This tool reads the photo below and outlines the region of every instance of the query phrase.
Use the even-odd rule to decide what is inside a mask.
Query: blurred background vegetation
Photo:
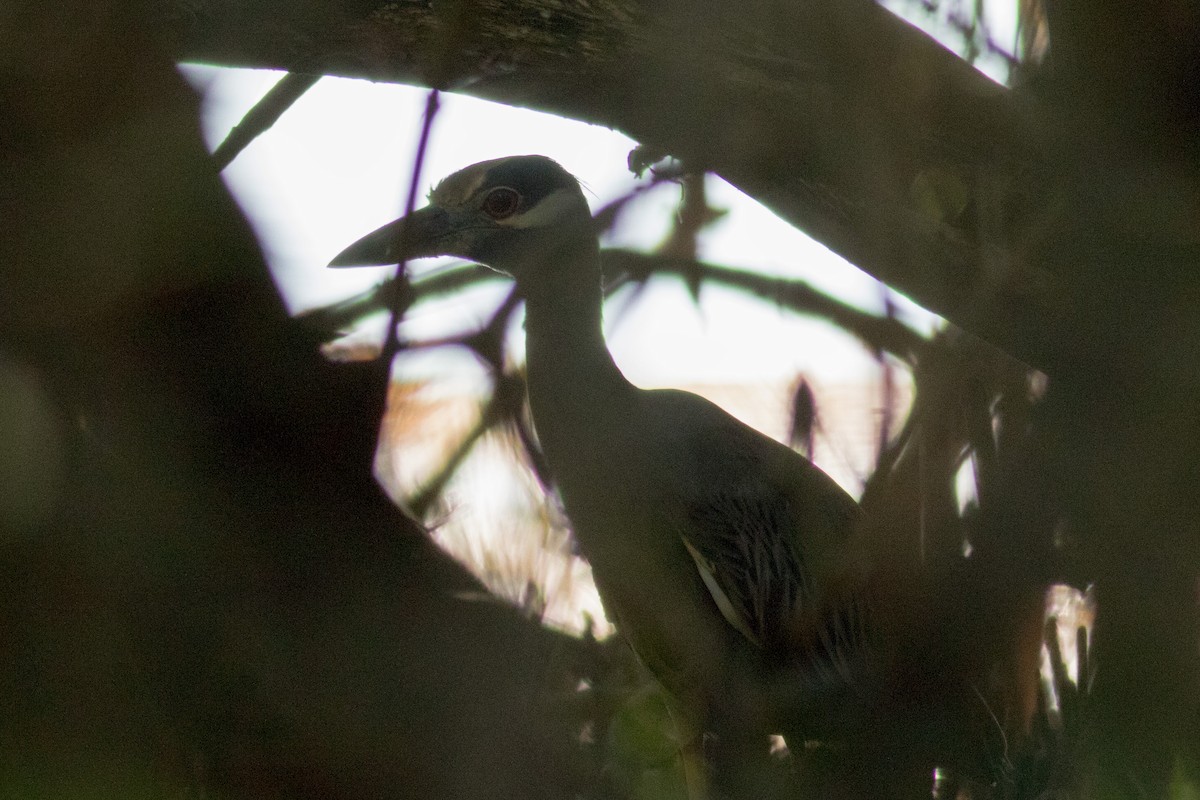
[[[391,385],[387,363],[329,344],[351,321],[389,306],[396,312],[494,276],[460,265],[291,318],[198,133],[199,101],[174,66],[185,61],[291,70],[215,158],[225,164],[323,74],[402,82],[483,97],[615,127],[642,143],[634,160],[684,187],[672,235],[654,252],[606,251],[607,286],[631,288],[670,274],[689,286],[724,285],[842,327],[879,358],[872,468],[861,497],[904,649],[897,701],[874,740],[839,748],[793,742],[772,764],[796,796],[1195,797],[1200,790],[1200,497],[1198,152],[1200,11],[1186,2],[1018,2],[1018,40],[996,41],[988,3],[755,2],[517,2],[67,2],[51,8],[17,1],[0,12],[0,220],[0,570],[1,793],[14,797],[676,797],[680,789],[663,702],[620,640],[541,624],[578,569],[524,410],[521,365],[504,351],[516,301],[504,300],[488,325],[457,337],[490,368],[490,392],[448,433],[412,385]],[[949,321],[931,337],[793,282],[697,260],[696,235],[711,218],[701,189],[704,172],[716,173],[850,261]],[[511,459],[528,501],[510,523],[538,530],[543,547],[508,564],[474,558],[475,575],[437,546],[448,480],[477,447]],[[802,451],[831,412],[801,381],[779,426]],[[405,458],[436,429],[442,447],[417,470]],[[844,776],[869,767],[871,788]],[[387,480],[398,463],[413,479]]]

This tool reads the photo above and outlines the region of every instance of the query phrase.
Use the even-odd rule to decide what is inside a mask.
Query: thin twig
[[[281,116],[323,76],[319,74],[291,72],[282,77],[244,116],[241,121],[232,128],[226,137],[214,151],[212,157],[219,171],[224,169],[252,142],[260,135],[270,129]]]
[[[760,274],[691,260],[670,258],[621,249],[604,249],[601,254],[606,276],[629,272],[635,280],[644,281],[650,274],[698,275],[701,281],[712,281],[738,289],[786,308],[826,319],[862,341],[868,348],[882,350],[910,363],[926,346],[928,341],[896,319],[883,318],[849,306],[814,289],[805,282],[764,276]]]
[[[391,364],[400,347],[398,328],[400,319],[407,307],[402,289],[406,272],[407,259],[403,257],[398,264],[393,278],[382,290],[383,301],[389,314],[389,320],[379,363],[382,374],[382,390],[386,396],[391,377]],[[428,93],[405,208],[405,217],[410,216],[415,210],[425,160],[433,122],[439,108],[439,93],[436,88]]]

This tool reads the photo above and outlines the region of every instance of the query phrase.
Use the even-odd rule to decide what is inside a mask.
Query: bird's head
[[[445,178],[430,194],[428,206],[373,231],[345,249],[330,262],[331,267],[386,265],[417,258],[446,255],[471,259],[520,279],[559,258],[567,247],[582,242],[594,242],[590,212],[577,180],[553,160],[541,155],[521,155],[486,161],[469,166]]]

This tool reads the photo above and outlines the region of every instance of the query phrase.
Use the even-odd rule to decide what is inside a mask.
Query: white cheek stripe
[[[471,198],[476,194],[487,176],[488,169],[492,166],[492,162],[484,162],[464,169],[446,178],[434,188],[429,197],[431,204],[448,208],[461,207],[467,198]]]
[[[483,169],[479,169],[476,174],[472,177],[472,181],[461,194],[462,197],[467,198],[473,197],[479,190],[487,176],[487,170]]]
[[[541,227],[551,227],[557,223],[579,216],[581,203],[586,207],[582,211],[587,212],[586,204],[578,192],[564,188],[556,190],[544,198],[531,210],[501,222],[504,226],[521,229]]]

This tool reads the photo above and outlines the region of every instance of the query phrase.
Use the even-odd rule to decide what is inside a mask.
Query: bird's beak
[[[433,206],[428,206],[400,219],[387,224],[366,235],[350,245],[332,259],[328,266],[332,268],[392,265],[411,259],[446,254],[445,241],[452,228],[449,214],[444,209]]]

